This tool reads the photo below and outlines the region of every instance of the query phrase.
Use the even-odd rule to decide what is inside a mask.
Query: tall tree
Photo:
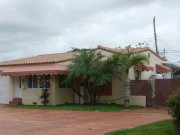
[[[97,93],[96,88],[99,86],[104,85],[112,80],[113,74],[112,70],[110,69],[108,65],[109,63],[105,60],[103,59],[104,57],[101,53],[97,52],[94,50],[80,50],[78,55],[74,58],[68,68],[67,80],[74,80],[74,81],[78,79],[82,81],[80,82],[83,83],[86,90],[87,90],[89,97],[90,104],[96,104],[97,102]]]
[[[124,85],[125,93],[125,106],[128,106],[129,104],[130,87],[129,84],[130,84],[129,73],[129,69],[134,66],[138,64],[142,64],[148,61],[148,57],[144,55],[135,53],[133,48],[129,45],[130,46],[125,47],[124,51],[121,53],[117,54],[113,54],[109,59],[109,61],[115,65],[116,65],[116,71],[120,71],[118,72],[122,74],[120,75],[125,79],[123,79],[125,86]]]

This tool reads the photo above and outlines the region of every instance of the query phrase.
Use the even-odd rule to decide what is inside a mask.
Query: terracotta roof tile
[[[102,45],[98,45],[96,49],[101,49],[109,52],[123,54],[127,53],[127,50],[125,49],[116,49],[103,46]],[[133,52],[135,53],[139,53],[149,51],[155,55],[160,59],[164,61],[165,61],[163,58],[158,55],[152,50],[148,47],[145,47],[141,48],[132,48]]]
[[[127,53],[127,50],[125,49],[116,49],[103,46],[99,45],[98,45],[97,49],[100,49],[114,53],[118,53],[123,54]],[[150,50],[148,47],[143,47],[145,48],[132,48],[132,50],[134,53],[138,53],[143,52]]]
[[[78,53],[76,52],[66,52],[68,53],[64,53],[48,54],[40,55],[32,57],[23,58],[21,59],[13,60],[2,62],[0,62],[0,66],[4,66],[19,65],[37,64],[53,63],[56,63],[68,61],[72,60]]]
[[[30,57],[14,60],[7,61],[1,62],[0,63],[0,67],[19,65],[37,64],[41,64],[54,63],[58,63],[72,60],[77,54],[78,56],[78,53],[76,52],[68,52],[66,53],[47,54],[41,55]],[[109,52],[116,53],[124,54],[127,53],[126,49],[115,49],[98,45],[96,49],[101,49]],[[139,53],[147,51],[151,51],[153,53],[158,57],[161,59],[162,59],[161,57],[156,54],[150,49],[147,47],[143,48],[133,48],[134,53]]]

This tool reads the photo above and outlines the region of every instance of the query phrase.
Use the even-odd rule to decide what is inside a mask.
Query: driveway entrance
[[[128,112],[87,112],[65,111],[43,110],[20,109],[4,108],[0,106],[0,135],[102,135],[106,132],[125,128],[129,128],[144,124],[153,122],[170,118],[167,112],[162,110],[144,109]]]

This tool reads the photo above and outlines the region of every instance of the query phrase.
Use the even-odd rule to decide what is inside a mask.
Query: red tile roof
[[[99,45],[98,44],[97,49],[101,49],[109,52],[116,53],[124,54],[127,53],[127,49],[121,49],[117,48],[117,49],[107,47]],[[144,47],[142,48],[132,48],[132,51],[135,53],[139,53],[151,50],[148,48],[150,47]]]
[[[172,72],[172,69],[166,66],[162,65],[156,64],[156,72],[159,73],[165,73]]]
[[[107,47],[100,45],[98,45],[96,49],[100,49],[106,51],[114,53],[125,54],[127,53],[127,50],[125,49],[121,49],[117,48],[117,49]],[[155,55],[160,59],[164,61],[165,61],[165,60],[153,51],[148,47],[144,47],[142,48],[132,48],[132,51],[135,53],[139,53],[149,51]]]
[[[41,64],[54,63],[58,63],[72,60],[78,53],[76,52],[66,52],[68,53],[64,53],[48,54],[40,55],[32,57],[23,58],[21,59],[13,60],[2,62],[0,62],[0,66],[7,66],[22,65],[37,64]]]
[[[20,65],[24,65],[37,64],[42,64],[55,63],[59,63],[67,61],[70,61],[77,55],[79,54],[76,52],[66,52],[68,53],[64,53],[48,54],[41,55],[30,57],[14,60],[7,61],[3,62],[0,62],[0,67]],[[98,45],[96,49],[97,51],[97,49],[101,49],[109,52],[116,53],[124,54],[128,52],[127,51],[126,49],[115,49]],[[157,55],[157,54],[147,47],[143,47],[145,48],[133,48],[133,52],[135,53],[139,53],[147,51],[151,51],[154,54],[161,59],[162,59],[161,57]]]

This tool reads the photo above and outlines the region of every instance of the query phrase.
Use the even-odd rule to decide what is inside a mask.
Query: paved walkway
[[[134,111],[130,112],[116,112],[112,113],[106,112],[87,112],[65,111],[43,110],[21,109],[4,108],[0,105],[0,135],[101,135],[106,132],[119,129],[128,128],[134,127],[138,125],[144,124],[166,119],[169,119],[169,116],[166,111],[162,110],[144,109]]]

